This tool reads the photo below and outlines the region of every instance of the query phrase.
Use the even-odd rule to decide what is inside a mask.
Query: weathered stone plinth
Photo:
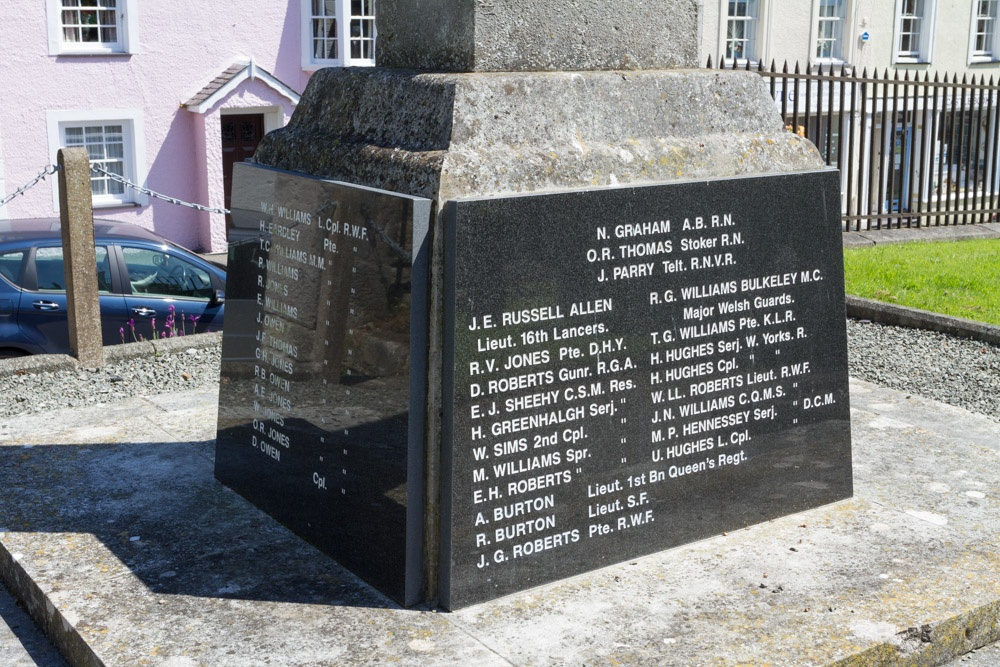
[[[816,149],[807,140],[785,131],[761,78],[755,73],[678,70],[445,74],[387,70],[329,69],[316,73],[288,127],[266,136],[255,157],[257,163],[443,201],[455,197],[800,171],[823,166]]]

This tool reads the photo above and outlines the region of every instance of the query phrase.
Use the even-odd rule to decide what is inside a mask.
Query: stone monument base
[[[748,72],[676,70],[440,74],[376,69],[328,69],[315,73],[288,127],[265,136],[254,159],[260,164],[442,201],[461,197],[815,170],[823,166],[814,145],[784,129],[760,75]]]

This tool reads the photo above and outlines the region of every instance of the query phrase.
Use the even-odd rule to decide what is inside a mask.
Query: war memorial
[[[698,1],[382,0],[378,9],[378,67],[317,71],[289,126],[267,136],[251,163],[236,165],[221,383],[214,380],[219,339],[150,341],[131,363],[143,371],[194,358],[211,367],[210,385],[0,419],[0,579],[71,665],[461,664],[798,665],[937,665],[1000,639],[996,496],[1000,426],[990,417],[847,375],[838,178],[808,141],[786,130],[757,73],[697,69]],[[1,599],[0,662],[11,644],[30,646]],[[4,364],[3,382],[50,381]],[[93,377],[74,366],[70,383]]]
[[[227,322],[220,396],[217,477],[382,591],[408,606],[428,599],[453,609],[852,496],[852,482],[838,173],[823,168],[812,144],[784,130],[756,74],[695,70],[696,3],[630,2],[627,15],[650,22],[643,31],[620,29],[621,9],[594,5],[585,26],[553,26],[549,10],[510,1],[499,7],[443,0],[435,4],[448,19],[426,34],[405,30],[414,2],[380,6],[380,68],[321,71],[314,77],[289,127],[268,136],[252,163],[235,172]]]

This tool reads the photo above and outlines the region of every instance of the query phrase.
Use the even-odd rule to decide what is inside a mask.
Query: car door
[[[18,308],[18,323],[23,333],[46,353],[69,353],[66,286],[62,245],[46,244],[31,248],[28,264],[22,280],[24,291],[21,296]],[[122,294],[113,290],[112,270],[110,253],[106,245],[95,246],[98,274],[98,286],[102,328],[102,341],[106,345],[122,342],[121,324],[126,314],[126,303]]]
[[[134,245],[123,243],[118,246],[124,266],[125,300],[130,322],[126,333],[147,339],[169,337],[220,330],[222,326],[222,306],[213,298],[215,291],[211,273],[170,246]]]
[[[25,352],[25,342],[28,347],[33,347],[32,343],[26,339],[20,330],[18,323],[18,310],[21,294],[21,277],[23,270],[24,260],[28,254],[27,249],[0,250],[0,358],[17,350]]]

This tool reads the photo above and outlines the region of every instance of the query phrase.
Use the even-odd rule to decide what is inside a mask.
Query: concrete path
[[[938,665],[1000,638],[1000,425],[979,415],[852,380],[855,496],[850,500],[620,564],[453,613],[397,607],[212,478],[216,393],[207,390],[135,399],[125,403],[0,421],[0,574],[74,665],[369,665],[389,663],[429,665],[549,665],[578,664],[713,665]]]
[[[958,225],[915,228],[862,230],[857,232],[843,233],[844,248],[903,243],[949,241],[981,239],[995,239],[1000,238],[1000,223],[990,223],[970,225]]]

